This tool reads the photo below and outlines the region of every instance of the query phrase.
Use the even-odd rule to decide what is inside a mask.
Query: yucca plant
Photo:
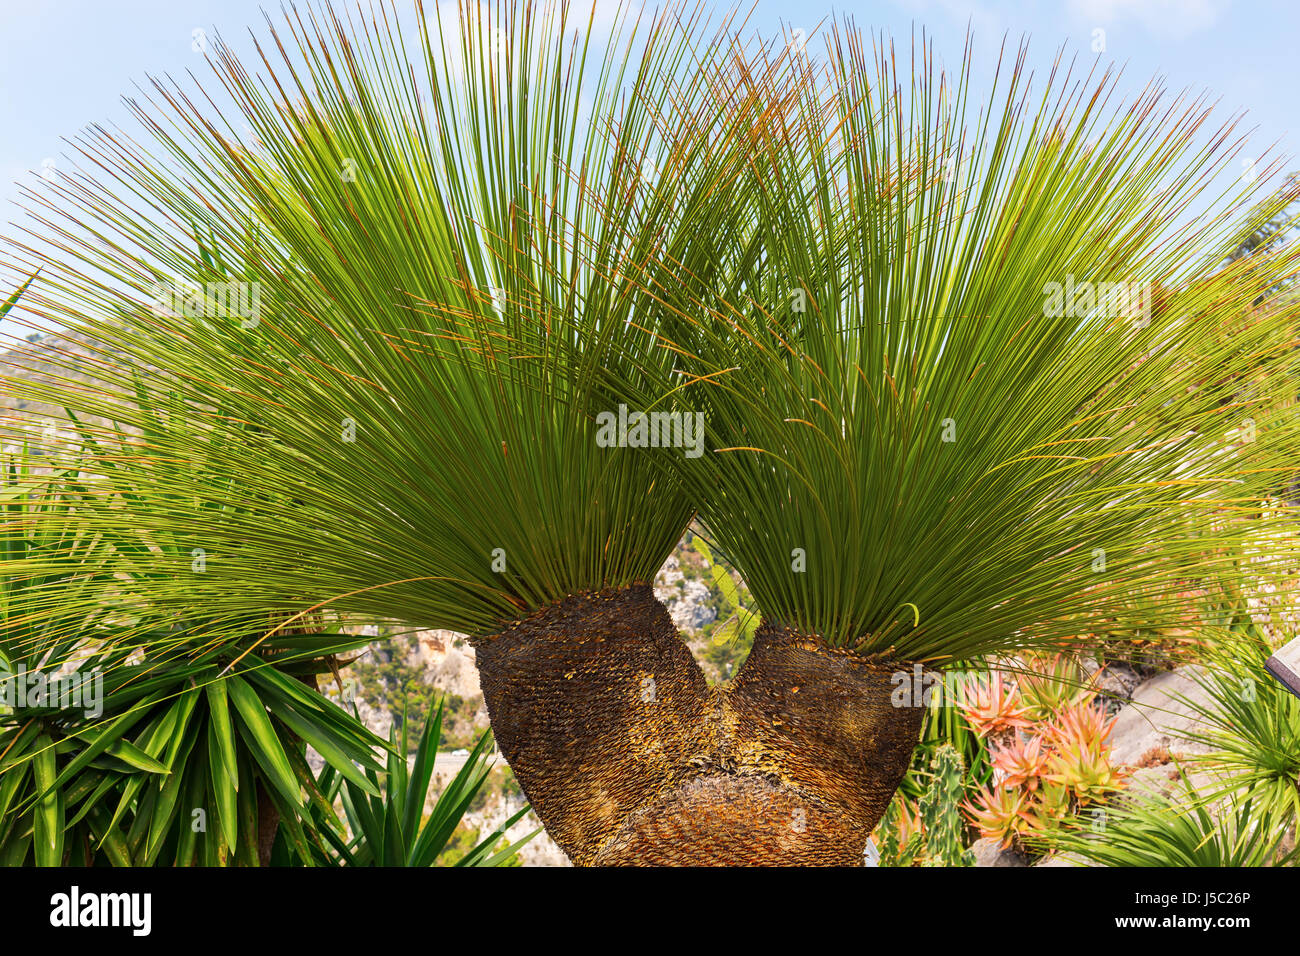
[[[909,763],[924,711],[889,707],[892,673],[1023,646],[1057,647],[1135,592],[1154,596],[1223,568],[1260,498],[1289,467],[1296,424],[1278,408],[1291,358],[1285,315],[1249,313],[1255,294],[1294,266],[1286,249],[1210,275],[1228,239],[1219,219],[1178,230],[1172,222],[1229,158],[1226,134],[1199,143],[1200,103],[1166,110],[1153,88],[1127,110],[1108,109],[1108,80],[1088,91],[1057,81],[1031,100],[1020,57],[1008,86],[969,103],[969,71],[942,80],[927,57],[907,78],[850,26],[832,32],[825,58],[781,42],[741,44],[731,20],[712,33],[698,7],[624,24],[606,44],[587,42],[592,21],[551,5],[467,4],[456,24],[374,8],[293,12],[254,72],[217,42],[214,74],[235,108],[160,83],[138,113],[153,146],[96,130],[77,143],[88,168],[29,201],[59,232],[14,243],[16,266],[47,270],[31,308],[91,343],[51,381],[6,374],[13,391],[71,408],[82,422],[96,491],[65,521],[92,534],[123,527],[190,546],[114,553],[157,606],[229,616],[277,611],[286,625],[328,608],[470,633],[497,742],[550,834],[577,863],[855,863]],[[696,509],[763,612],[750,657],[732,684],[711,690],[648,584]],[[1146,289],[1145,323],[1106,315],[1108,305],[1049,302],[1049,282]],[[135,399],[137,370],[172,401],[160,415]],[[1223,436],[1249,415],[1259,440],[1234,448]],[[204,553],[203,571],[175,573],[190,549]]]
[[[115,536],[116,552],[103,537],[78,534],[75,523],[52,520],[76,510],[92,492],[70,470],[34,476],[11,464],[0,493],[0,673],[14,706],[0,716],[0,858],[12,866],[32,861],[38,865],[267,864],[278,834],[305,860],[321,837],[302,825],[312,791],[305,750],[310,744],[335,771],[369,793],[374,785],[363,771],[380,769],[374,753],[384,742],[315,691],[316,675],[337,672],[337,656],[367,644],[367,639],[308,625],[283,630],[267,639],[268,618],[236,620],[205,617],[195,608],[178,617],[141,603],[133,582],[121,574],[113,554],[144,546],[128,532]]]
[[[409,765],[410,745],[407,720],[403,719],[401,733],[392,727],[387,767],[382,775],[370,769],[366,774],[372,786],[368,790],[345,778],[332,766],[324,765],[315,783],[324,800],[314,805],[312,813],[319,832],[325,836],[329,848],[320,861],[338,866],[434,866],[493,769],[490,733],[481,735],[462,767],[437,797],[427,815],[424,811],[432,780],[446,701],[440,701],[429,713]],[[521,847],[541,831],[534,831],[520,840],[499,847],[505,832],[528,812],[527,806],[513,814],[452,864],[456,866],[499,866],[511,860]],[[348,828],[344,832],[334,808],[336,801],[342,805]]]
[[[56,524],[30,520],[32,516],[74,506],[85,488],[59,473],[36,478],[10,466],[3,486],[0,575],[0,681],[25,682],[28,673],[64,674],[65,683],[76,681],[75,701],[61,701],[51,691],[0,714],[0,858],[4,865],[411,865],[433,865],[491,771],[490,735],[483,735],[465,764],[423,817],[442,723],[442,705],[431,712],[409,768],[407,731],[385,743],[314,688],[318,675],[338,674],[339,656],[368,644],[366,637],[300,626],[267,638],[265,623],[169,620],[132,604],[132,588],[106,570],[109,550],[96,541],[47,539]],[[525,807],[461,858],[456,865],[500,865],[512,859],[526,839],[501,847],[500,836],[528,811]],[[58,608],[82,615],[97,608],[83,597],[95,588],[101,614],[70,620]],[[308,745],[323,759],[318,774],[307,763]],[[103,586],[106,576],[117,585],[116,601]],[[335,803],[346,812],[347,831]]]

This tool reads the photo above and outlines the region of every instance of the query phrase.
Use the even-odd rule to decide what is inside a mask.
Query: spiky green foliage
[[[366,642],[319,626],[284,629],[269,639],[267,616],[240,621],[208,617],[198,608],[179,615],[151,607],[141,599],[139,584],[121,574],[111,556],[132,546],[130,531],[115,536],[116,550],[105,539],[76,533],[75,523],[52,520],[75,511],[89,496],[86,485],[63,471],[37,477],[10,466],[4,482],[0,549],[0,675],[9,685],[12,709],[0,716],[0,854],[10,864],[61,865],[66,859],[88,865],[102,859],[117,865],[257,863],[259,803],[273,804],[296,851],[308,856],[308,837],[299,822],[308,800],[305,748],[310,743],[335,770],[365,789],[372,786],[359,768],[379,769],[373,751],[384,742],[303,683],[331,669],[335,656]]]
[[[77,144],[92,175],[31,199],[68,231],[20,256],[51,264],[32,308],[90,341],[91,358],[65,362],[53,384],[6,376],[6,388],[69,407],[82,419],[96,495],[77,515],[85,528],[130,527],[204,550],[206,569],[189,577],[156,578],[152,601],[233,612],[330,607],[478,633],[577,590],[649,580],[679,538],[695,505],[653,452],[598,446],[594,416],[618,405],[606,382],[627,380],[660,394],[673,360],[640,324],[650,299],[632,274],[649,261],[670,261],[707,278],[745,225],[717,216],[728,195],[716,179],[760,103],[724,109],[708,87],[732,49],[726,26],[712,39],[698,11],[619,21],[607,42],[593,41],[590,20],[576,5],[468,4],[458,21],[399,17],[392,6],[295,11],[262,38],[263,62],[245,65],[216,42],[213,75],[234,109],[160,81],[135,111],[154,141],[145,146],[97,129]],[[217,293],[246,291],[242,311],[224,301],[217,317],[188,315],[208,302]],[[152,551],[121,556],[132,571],[173,559]],[[170,296],[190,282],[204,295]]]
[[[157,140],[153,150],[101,133],[80,143],[97,176],[57,187],[47,215],[91,227],[19,256],[21,266],[50,265],[34,308],[91,338],[93,389],[10,381],[16,390],[80,408],[97,483],[75,519],[90,530],[126,525],[206,552],[203,573],[148,575],[156,602],[237,612],[330,606],[479,632],[574,590],[649,578],[697,506],[766,616],[859,649],[939,662],[1076,637],[1094,621],[1121,619],[1134,597],[1160,601],[1203,579],[1234,572],[1255,535],[1286,517],[1260,504],[1293,468],[1296,421],[1290,410],[1294,310],[1251,310],[1258,293],[1294,271],[1297,252],[1280,248],[1213,272],[1242,230],[1228,224],[1246,189],[1189,222],[1184,216],[1233,157],[1232,123],[1211,131],[1203,101],[1172,101],[1155,87],[1116,109],[1113,76],[1078,84],[1064,74],[1031,91],[1021,53],[1008,79],[982,96],[971,92],[969,65],[946,79],[924,47],[909,71],[849,26],[834,30],[824,58],[758,53],[668,17],[586,59],[552,9],[499,5],[445,30],[419,19],[412,42],[390,12],[289,15],[283,64],[267,46],[262,83],[218,44],[215,74],[237,106],[230,115],[161,83],[138,115]],[[618,405],[707,409],[710,452],[697,461],[661,450],[599,448],[594,416]],[[257,282],[258,314],[204,319],[150,306],[156,282]],[[190,552],[179,545],[119,555],[132,573]],[[1053,305],[1052,284],[1111,288],[1111,297]],[[1296,545],[1280,538],[1262,563],[1292,564]],[[1115,282],[1139,298],[1138,316],[1113,298]]]
[[[1300,821],[1300,701],[1263,667],[1271,648],[1256,626],[1252,625],[1220,638],[1206,668],[1193,675],[1204,697],[1180,696],[1180,702],[1199,718],[1199,729],[1189,732],[1189,738],[1209,748],[1209,753],[1194,759],[1212,769],[1215,783],[1206,787],[1207,799],[1217,799],[1232,793],[1241,794],[1244,806],[1253,805],[1281,820]]]
[[[272,865],[352,865],[373,862],[431,865],[492,769],[486,734],[421,824],[442,720],[441,704],[429,720],[408,773],[406,732],[387,746],[358,720],[315,690],[317,675],[338,671],[338,655],[365,645],[369,639],[327,630],[319,620],[284,629],[265,619],[206,618],[198,608],[179,616],[144,604],[149,589],[115,572],[108,546],[46,519],[85,500],[85,486],[61,472],[38,478],[10,466],[0,489],[0,683],[11,706],[0,710],[0,863],[7,865],[258,865],[263,859],[262,835],[272,843]],[[497,841],[523,810],[465,856],[459,865],[498,865],[511,859],[522,842],[499,849]],[[308,746],[324,761],[319,775],[309,769]],[[340,795],[353,837],[333,806]],[[376,755],[387,752],[387,771]]]
[[[1294,861],[1295,852],[1278,852],[1286,828],[1277,817],[1254,810],[1234,797],[1225,809],[1215,812],[1208,809],[1202,796],[1190,790],[1178,798],[1148,798],[1107,810],[1104,817],[1091,820],[1087,826],[1057,832],[1051,846],[1078,859],[1104,866],[1187,867],[1248,867],[1284,865]]]
[[[216,44],[213,76],[235,106],[223,116],[206,96],[159,81],[137,111],[145,144],[96,128],[76,143],[88,176],[70,175],[28,198],[34,214],[54,226],[10,243],[15,259],[49,266],[31,300],[34,314],[61,326],[73,348],[22,345],[3,377],[7,391],[52,406],[69,441],[58,460],[78,486],[69,506],[30,519],[39,535],[94,541],[111,563],[111,578],[43,593],[26,620],[74,647],[94,646],[113,685],[110,704],[146,726],[147,740],[104,734],[106,744],[155,762],[91,797],[116,797],[116,820],[91,804],[72,806],[77,832],[51,776],[82,771],[75,735],[14,738],[4,785],[27,802],[8,846],[19,860],[36,833],[43,863],[63,857],[56,839],[115,847],[117,862],[256,861],[259,792],[280,812],[278,859],[327,862],[326,795],[341,780],[359,842],[333,847],[348,862],[431,860],[481,782],[478,761],[428,827],[408,819],[425,786],[390,765],[382,801],[359,727],[284,674],[298,657],[321,670],[356,640],[326,633],[326,616],[341,609],[478,632],[576,590],[648,580],[679,537],[695,505],[652,455],[596,445],[594,414],[617,406],[606,379],[663,380],[673,361],[638,323],[645,294],[625,262],[665,258],[715,270],[731,228],[709,219],[729,197],[716,180],[717,152],[736,143],[718,127],[745,128],[743,109],[718,111],[700,60],[730,54],[729,33],[701,46],[698,15],[620,25],[607,45],[591,44],[590,22],[557,6],[471,5],[459,22],[399,21],[392,6],[290,13],[264,43],[259,77]],[[187,836],[177,793],[222,809],[204,838]],[[236,757],[199,746],[222,727],[212,687],[229,692]],[[304,773],[307,742],[324,755],[334,774],[323,784]],[[112,608],[130,627],[98,630],[77,619]],[[28,555],[0,569],[33,580],[46,567]],[[131,697],[143,669],[160,683],[147,698]],[[412,841],[400,855],[391,820]],[[560,317],[581,326],[567,341]],[[383,833],[362,826],[378,814]]]
[[[1228,256],[1230,262],[1277,246],[1285,242],[1296,225],[1296,216],[1290,210],[1289,205],[1279,210],[1274,210],[1271,216],[1255,226],[1252,232],[1241,240]],[[1300,173],[1294,172],[1289,173],[1279,190],[1288,196],[1288,202],[1297,179],[1300,179]]]
[[[768,617],[863,651],[945,663],[1016,645],[1055,643],[1085,635],[1104,619],[1123,619],[1126,602],[1140,595],[1169,608],[1186,583],[1232,573],[1253,539],[1289,519],[1260,505],[1294,466],[1297,420],[1292,410],[1295,308],[1255,309],[1256,295],[1296,269],[1297,252],[1283,247],[1215,271],[1241,230],[1235,219],[1248,189],[1220,198],[1208,186],[1233,159],[1234,122],[1212,129],[1203,100],[1172,99],[1156,86],[1119,105],[1113,75],[1077,81],[1062,69],[1035,90],[1024,70],[1024,50],[993,90],[972,91],[969,58],[955,77],[943,75],[922,43],[909,69],[888,41],[875,46],[849,26],[831,33],[825,58],[808,62],[792,109],[770,111],[754,136],[783,175],[758,180],[765,259],[749,287],[713,297],[648,277],[671,320],[659,327],[685,373],[684,401],[708,408],[709,454],[683,466],[706,523]],[[1278,535],[1258,560],[1274,568],[1295,565],[1295,538]],[[1094,294],[1071,303],[1064,288],[1086,284]],[[1132,303],[1116,299],[1116,282],[1134,293]]]
[[[491,735],[482,734],[459,771],[441,792],[426,815],[425,808],[432,782],[445,705],[442,700],[429,711],[411,763],[406,762],[409,750],[408,723],[403,719],[401,734],[393,727],[386,773],[366,772],[371,787],[363,788],[351,780],[346,780],[331,766],[324,767],[315,784],[327,800],[313,809],[313,816],[331,846],[322,862],[351,866],[432,866],[451,841],[453,834],[492,770]],[[523,838],[498,849],[502,836],[527,813],[527,806],[511,816],[452,864],[456,866],[497,866],[509,863],[519,849],[541,831],[534,831]],[[337,834],[330,824],[335,819],[332,808],[336,801],[342,804],[349,831]]]

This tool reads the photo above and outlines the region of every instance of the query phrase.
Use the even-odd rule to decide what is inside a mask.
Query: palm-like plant
[[[488,635],[532,614],[524,637],[491,641],[479,656],[498,740],[552,832],[578,858],[591,855],[626,812],[659,789],[667,755],[649,738],[634,750],[595,733],[633,721],[646,675],[656,674],[663,713],[702,708],[706,684],[648,588],[652,575],[679,538],[695,507],[658,455],[598,445],[595,412],[617,406],[605,378],[662,380],[673,358],[650,346],[637,303],[648,300],[627,264],[665,256],[716,272],[728,241],[711,216],[729,201],[710,153],[733,149],[754,102],[719,114],[699,57],[723,58],[729,40],[695,51],[698,32],[665,17],[619,31],[599,58],[569,35],[578,22],[557,9],[500,5],[450,26],[418,21],[424,76],[411,71],[398,25],[346,22],[330,10],[288,22],[305,66],[289,57],[275,69],[275,99],[218,46],[216,70],[252,133],[241,138],[158,84],[183,142],[150,110],[139,110],[176,167],[138,146],[93,136],[82,152],[107,170],[92,197],[69,185],[57,190],[56,207],[113,235],[107,246],[60,242],[34,307],[83,333],[94,354],[77,367],[94,385],[76,391],[10,377],[17,392],[52,397],[76,412],[99,492],[77,511],[80,526],[105,533],[126,523],[148,541],[165,538],[178,549],[119,550],[116,558],[162,608],[201,606],[217,616],[329,608]],[[601,672],[584,682],[565,679],[587,639],[622,636],[620,693]],[[246,282],[248,315],[203,316],[166,290],[204,290]],[[593,786],[587,815],[552,810],[579,767],[605,767],[619,811]],[[141,189],[177,228],[145,228],[127,195]],[[572,634],[574,648],[531,638],[557,627]],[[524,654],[559,654],[554,661],[505,661],[509,644]],[[183,572],[198,551],[204,569],[192,575],[156,574],[159,566]],[[342,469],[352,477],[325,490],[320,477]],[[690,746],[684,731],[666,749],[674,760]],[[592,727],[591,740],[575,747],[575,725]],[[562,325],[576,317],[583,327],[572,339]]]
[[[102,858],[116,865],[266,863],[280,831],[298,854],[310,858],[310,834],[298,821],[307,812],[305,746],[310,745],[340,774],[369,792],[374,785],[363,769],[379,770],[374,753],[384,742],[315,691],[316,674],[331,672],[338,655],[365,645],[366,639],[317,627],[286,629],[268,640],[266,620],[205,618],[196,608],[179,617],[142,604],[134,582],[121,576],[105,538],[76,534],[75,524],[51,520],[74,511],[92,492],[65,472],[33,477],[10,465],[3,488],[3,525],[0,529],[0,664],[15,690],[33,675],[48,689],[61,671],[70,693],[30,699],[0,717],[0,853],[7,862],[59,865],[66,857],[87,865]],[[118,551],[142,548],[128,533],[114,538]]]
[[[324,800],[313,806],[312,817],[329,845],[329,852],[322,855],[322,862],[356,866],[433,866],[450,842],[453,834],[492,770],[490,734],[483,734],[456,775],[442,791],[426,816],[425,805],[435,769],[436,750],[441,733],[445,701],[429,712],[410,766],[406,758],[410,752],[407,721],[403,720],[400,739],[395,726],[391,731],[389,758],[384,775],[368,770],[369,791],[344,778],[333,766],[325,765],[315,783]],[[527,806],[506,819],[498,827],[452,864],[456,866],[498,866],[509,859],[539,831],[504,847],[497,848],[505,832],[525,815]],[[333,810],[336,800],[342,804],[350,835],[338,832],[337,817]]]
[[[1194,582],[1233,576],[1260,525],[1245,520],[1290,472],[1297,424],[1290,407],[1294,309],[1279,317],[1254,306],[1260,291],[1296,269],[1296,250],[1260,260],[1259,271],[1216,267],[1238,234],[1231,205],[1182,226],[1179,211],[1204,192],[1206,177],[1231,160],[1227,127],[1201,146],[1204,111],[1194,102],[1165,107],[1155,87],[1116,113],[1105,109],[1114,80],[1087,85],[1054,76],[1034,110],[1018,63],[999,99],[980,105],[980,123],[969,124],[968,76],[944,77],[926,51],[908,78],[888,45],[871,50],[858,32],[838,29],[830,37],[826,84],[812,63],[793,110],[771,112],[766,136],[786,177],[762,183],[766,261],[754,287],[692,300],[677,287],[646,279],[677,319],[661,328],[709,418],[711,453],[681,469],[719,546],[745,579],[766,619],[729,699],[754,718],[751,743],[788,786],[813,778],[843,813],[846,862],[903,774],[923,711],[891,708],[887,678],[918,662],[938,667],[1013,647],[1067,647],[1124,614],[1135,594],[1159,602],[1176,619],[1177,595]],[[1260,567],[1295,566],[1294,537],[1279,537]],[[1280,530],[1287,516],[1273,513],[1258,520]]]
[[[1228,564],[1258,528],[1226,518],[1256,505],[1287,466],[1295,433],[1284,374],[1243,387],[1253,372],[1290,370],[1293,313],[1268,318],[1249,309],[1258,274],[1208,268],[1239,229],[1224,216],[1174,228],[1175,211],[1201,194],[1201,180],[1232,157],[1197,147],[1204,114],[1194,103],[1157,113],[1160,91],[1151,89],[1126,111],[1100,111],[1113,82],[1063,89],[1068,77],[1042,92],[1057,105],[1032,112],[1019,70],[1010,78],[1003,106],[973,130],[964,125],[966,77],[946,78],[927,63],[900,77],[891,50],[877,50],[874,68],[860,34],[834,34],[830,94],[809,81],[798,112],[770,140],[784,145],[805,180],[773,190],[771,203],[784,202],[760,293],[733,302],[699,303],[685,333],[717,454],[701,457],[696,469],[702,513],[768,615],[858,651],[946,663],[1009,647],[1069,641],[1135,593],[1171,595],[1171,586]],[[1096,292],[1124,281],[1147,297],[1134,314]],[[1295,252],[1256,263],[1278,276],[1296,269]],[[1067,280],[1089,294],[1063,304]],[[1283,541],[1265,563],[1292,558]]]
[[[1246,315],[1256,290],[1293,266],[1287,251],[1206,276],[1226,240],[1212,229],[1168,230],[1224,151],[1195,145],[1199,111],[1159,113],[1157,90],[1118,114],[1076,89],[1032,109],[1020,69],[970,126],[966,72],[952,85],[923,63],[908,84],[849,27],[834,32],[827,61],[737,42],[731,22],[708,39],[698,9],[619,29],[603,49],[575,40],[564,8],[469,4],[456,28],[418,16],[413,36],[392,10],[292,14],[260,81],[218,43],[214,66],[234,114],[162,84],[137,112],[159,147],[96,133],[78,145],[97,172],[32,200],[67,227],[51,245],[16,245],[20,264],[47,268],[32,308],[87,338],[92,356],[67,364],[90,386],[5,379],[15,391],[71,407],[81,422],[95,492],[57,521],[104,536],[127,525],[151,546],[115,550],[113,561],[163,608],[201,607],[221,619],[278,611],[267,638],[327,607],[471,633],[497,741],[551,835],[578,862],[855,862],[907,765],[924,711],[889,709],[892,671],[915,662],[942,664],[1014,646],[1057,644],[1137,590],[1151,596],[1215,571],[1240,538],[1237,522],[1286,467],[1296,425],[1277,411],[1274,377],[1289,362],[1283,318]],[[730,687],[710,690],[648,583],[697,508],[765,614],[750,659]],[[708,455],[609,440],[605,417],[621,407],[708,416]],[[1042,286],[1067,279],[1163,289],[1147,324],[1116,321],[1094,302],[1081,314],[1053,315]],[[240,313],[192,314],[233,282],[257,291]],[[1249,411],[1262,441],[1234,450],[1222,436]],[[204,553],[204,571],[176,573],[193,549]],[[157,294],[179,281],[203,293]]]

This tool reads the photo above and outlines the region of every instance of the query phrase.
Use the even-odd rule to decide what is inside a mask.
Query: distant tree
[[[1300,201],[1300,172],[1293,171],[1289,174],[1270,199],[1256,206],[1249,219],[1255,220],[1262,214],[1266,214],[1270,204],[1277,207],[1272,215],[1241,241],[1227,258],[1225,264],[1274,249],[1287,241],[1288,236],[1297,226],[1297,215],[1293,210]],[[1263,292],[1253,302],[1256,306],[1265,299],[1292,285],[1295,280],[1287,275]],[[1300,477],[1288,483],[1284,496],[1293,505],[1300,504]]]
[[[1266,214],[1270,207],[1276,207],[1272,214],[1241,240],[1232,252],[1225,258],[1225,264],[1235,262],[1243,258],[1274,249],[1286,242],[1289,235],[1298,225],[1294,208],[1300,200],[1300,172],[1291,172],[1268,200],[1254,207],[1247,221],[1258,222],[1261,214]],[[1291,283],[1291,278],[1286,278],[1263,293],[1255,300],[1256,304]]]
[[[1292,211],[1297,201],[1296,191],[1300,186],[1300,171],[1292,171],[1269,200],[1257,206],[1256,209],[1266,208],[1270,202],[1276,202],[1290,195],[1290,201],[1241,241],[1234,251],[1227,258],[1228,263],[1246,256],[1275,247],[1286,240],[1288,233],[1296,227],[1295,215]]]

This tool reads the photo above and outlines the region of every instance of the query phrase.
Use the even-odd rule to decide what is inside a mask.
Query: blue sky
[[[991,72],[1004,33],[1031,38],[1030,65],[1044,72],[1063,43],[1090,62],[1095,29],[1105,31],[1105,56],[1125,65],[1125,88],[1139,88],[1158,73],[1171,89],[1209,90],[1222,97],[1223,112],[1248,108],[1247,127],[1256,127],[1250,149],[1262,151],[1276,141],[1285,155],[1300,155],[1300,111],[1295,98],[1300,9],[1286,2],[1245,3],[1222,0],[1066,0],[1060,3],[941,0],[886,0],[874,3],[831,3],[824,0],[758,0],[751,25],[765,31],[782,22],[811,32],[821,20],[836,13],[853,15],[859,26],[888,31],[905,42],[915,26],[933,34],[936,50],[949,64],[960,55],[967,24],[974,30],[977,76]],[[151,74],[205,73],[204,54],[195,51],[194,30],[217,31],[240,52],[248,50],[247,27],[261,25],[264,6],[278,19],[279,4],[250,0],[7,0],[0,11],[0,196],[4,201],[0,229],[23,214],[13,204],[19,193],[14,181],[34,175],[48,159],[64,166],[62,137],[72,136],[88,124],[128,121],[120,99]],[[574,0],[575,7],[585,7],[590,0]]]

